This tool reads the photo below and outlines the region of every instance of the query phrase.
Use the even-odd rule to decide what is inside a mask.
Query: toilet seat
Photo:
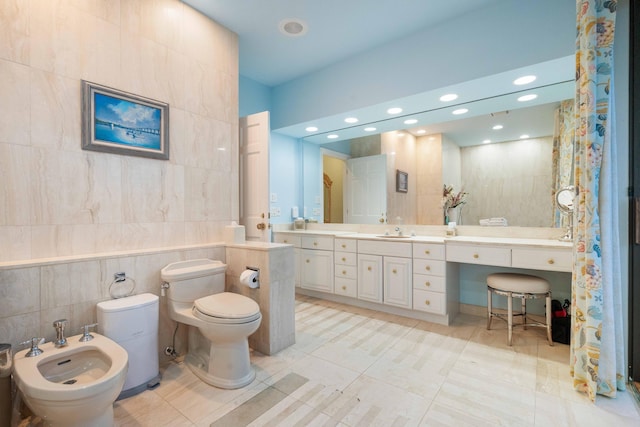
[[[192,312],[196,318],[211,323],[234,324],[246,323],[251,322],[261,317],[259,306],[254,300],[239,294],[227,292],[211,295],[195,300]]]

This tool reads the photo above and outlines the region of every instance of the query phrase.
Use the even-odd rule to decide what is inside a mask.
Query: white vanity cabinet
[[[333,236],[325,236],[311,235],[301,237],[301,257],[300,261],[301,279],[300,288],[332,293],[334,292],[334,240]]]
[[[446,275],[445,244],[419,243],[413,243],[413,309],[436,314],[443,315],[447,314],[447,296]]]
[[[295,286],[300,288],[301,280],[301,270],[300,266],[301,254],[301,236],[287,233],[279,233],[275,232],[277,233],[273,233],[273,239],[274,243],[289,244],[293,245],[294,249],[294,259],[295,281]]]
[[[412,309],[412,245],[408,242],[382,242],[378,240],[358,240],[358,276],[357,280],[358,286],[358,299]]]
[[[354,239],[334,238],[334,254],[335,270],[334,293],[340,295],[356,298],[357,296],[357,241]]]

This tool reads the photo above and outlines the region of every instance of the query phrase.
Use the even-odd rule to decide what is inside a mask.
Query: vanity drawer
[[[313,249],[328,250],[333,251],[334,247],[334,240],[333,236],[302,236],[301,243],[301,247],[305,249]]]
[[[514,248],[512,251],[512,266],[520,268],[553,271],[558,271],[571,272],[572,270],[573,256],[571,248],[566,249],[534,248]]]
[[[411,258],[412,256],[412,243],[408,242],[386,242],[378,240],[358,240],[358,253],[365,254],[388,256]]]
[[[340,295],[351,297],[357,297],[357,280],[353,279],[347,279],[340,277],[336,277],[335,282],[334,293]]]
[[[440,292],[444,293],[446,290],[446,282],[444,277],[428,275],[418,274],[413,274],[413,290],[426,290],[434,292]]]
[[[351,252],[355,253],[357,250],[357,240],[353,239],[335,238],[334,251]]]
[[[413,309],[431,313],[444,315],[446,312],[446,299],[445,294],[442,293],[413,289]]]
[[[297,248],[301,248],[301,237],[298,235],[294,235],[286,233],[274,233],[273,237],[274,243],[290,244]]]
[[[341,278],[354,279],[354,281],[357,277],[357,266],[340,265],[336,265],[335,268],[335,272],[336,280],[339,276]]]
[[[452,262],[486,265],[502,266],[511,267],[511,249],[502,247],[498,247],[474,245],[463,245],[452,243],[447,245],[446,260]]]
[[[353,266],[357,265],[357,255],[356,253],[346,252],[335,252],[335,262],[336,264],[345,265],[353,265]]]
[[[413,259],[413,269],[414,273],[423,274],[433,275],[438,276],[444,276],[446,271],[446,261],[441,261],[425,259]]]
[[[442,244],[420,243],[413,243],[413,257],[416,258],[424,259],[445,260],[445,246]]]

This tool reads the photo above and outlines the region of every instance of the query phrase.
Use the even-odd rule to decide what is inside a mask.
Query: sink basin
[[[383,238],[398,239],[407,238],[411,238],[411,236],[405,235],[380,235],[375,237]]]
[[[91,383],[102,377],[109,371],[111,364],[109,357],[105,354],[96,350],[89,350],[66,355],[48,360],[43,363],[38,365],[38,369],[44,378],[51,382],[62,384],[81,384]]]

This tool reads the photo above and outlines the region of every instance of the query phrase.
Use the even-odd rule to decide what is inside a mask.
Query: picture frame
[[[409,192],[408,191],[408,174],[409,173],[398,170],[396,170],[396,192],[405,193]]]
[[[169,160],[169,104],[94,83],[82,80],[82,149],[87,150],[165,160]]]

